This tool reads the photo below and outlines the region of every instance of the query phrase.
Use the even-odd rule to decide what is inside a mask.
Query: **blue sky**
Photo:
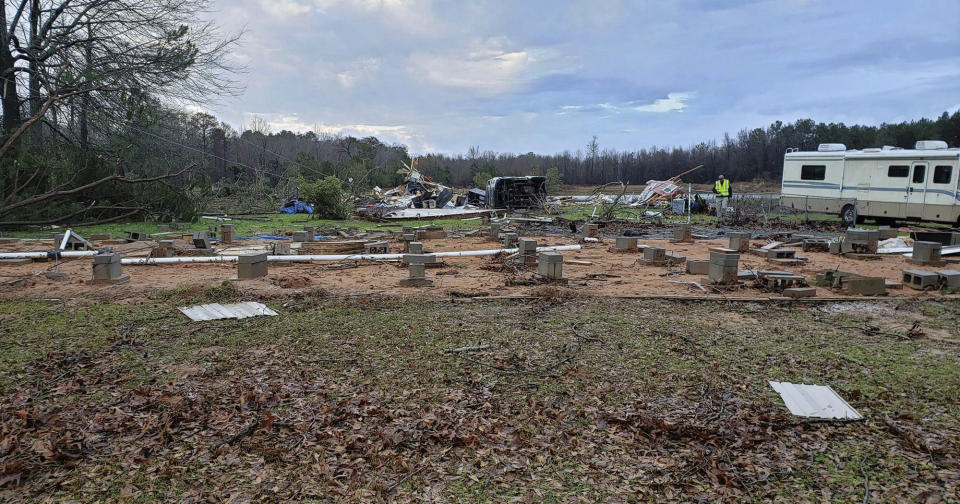
[[[408,145],[412,153],[437,152],[462,153],[475,144],[483,150],[548,153],[582,149],[594,134],[603,148],[629,149],[694,144],[745,128],[810,117],[818,121],[874,124],[929,117],[960,108],[960,3],[956,0],[893,1],[799,0],[753,1],[688,0],[668,1],[597,0],[574,2],[551,0],[406,1],[402,0],[214,0],[214,18],[227,32],[246,28],[242,44],[230,56],[248,70],[238,78],[247,86],[243,95],[211,106],[209,110],[238,128],[259,115],[274,128],[374,136]]]

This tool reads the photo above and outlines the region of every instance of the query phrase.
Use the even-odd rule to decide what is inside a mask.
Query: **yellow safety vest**
[[[715,189],[719,197],[728,197],[731,195],[729,190],[730,184],[728,179],[724,179],[722,180],[717,180],[715,183]]]

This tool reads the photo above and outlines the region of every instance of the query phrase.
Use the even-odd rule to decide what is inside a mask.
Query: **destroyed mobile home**
[[[406,183],[385,192],[377,186],[369,197],[374,201],[357,209],[357,215],[387,219],[434,218],[458,218],[490,214],[489,210],[507,210],[543,208],[547,205],[546,178],[541,176],[509,177],[494,177],[488,183],[485,190],[479,189],[457,192],[424,176],[414,168],[406,168],[397,172],[406,177]]]

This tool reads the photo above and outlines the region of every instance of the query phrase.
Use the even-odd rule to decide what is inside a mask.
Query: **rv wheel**
[[[856,221],[855,214],[854,206],[851,204],[846,204],[841,210],[839,216],[841,220],[844,225],[853,225]]]

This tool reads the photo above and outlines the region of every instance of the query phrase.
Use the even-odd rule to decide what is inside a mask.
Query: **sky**
[[[435,152],[458,154],[476,146],[485,151],[550,153],[582,150],[594,135],[603,149],[634,150],[656,146],[686,146],[776,122],[808,118],[821,122],[875,124],[931,117],[960,108],[960,1],[750,0],[472,0],[214,0],[210,17],[227,33],[245,30],[240,45],[231,52],[231,62],[246,68],[237,78],[246,87],[242,94],[208,106],[208,110],[235,127],[247,125],[256,116],[268,121],[272,130],[312,131],[376,137],[385,142],[406,144],[412,154]]]

